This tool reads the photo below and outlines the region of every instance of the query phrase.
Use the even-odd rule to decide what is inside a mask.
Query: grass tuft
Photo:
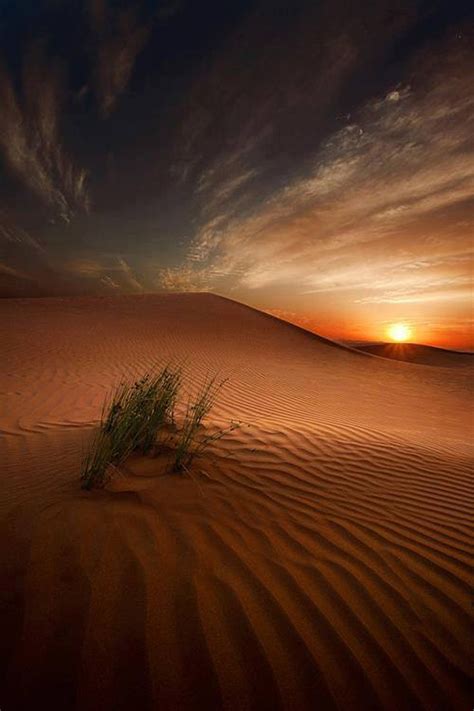
[[[98,432],[93,439],[91,448],[84,458],[81,475],[82,489],[102,488],[107,484],[114,469],[118,468],[134,451],[138,450],[146,454],[155,447],[160,430],[169,424],[174,424],[174,411],[182,381],[181,370],[166,366],[157,374],[147,374],[132,384],[121,384],[104,406]],[[225,381],[219,383],[214,376],[208,379],[193,402],[189,401],[181,427],[172,439],[171,447],[174,452],[173,472],[188,472],[193,459],[211,444],[239,425],[235,424],[212,435],[198,439],[196,435],[204,419],[212,409],[219,391]]]
[[[98,488],[105,485],[109,477],[107,471],[109,465],[112,461],[112,437],[100,427],[93,439],[90,449],[84,458],[82,466],[81,478],[82,488],[87,489]]]
[[[182,427],[176,442],[173,470],[176,472],[181,472],[189,467],[193,459],[202,449],[203,440],[199,443],[196,442],[195,436],[205,416],[211,411],[218,393],[225,381],[220,383],[216,382],[215,375],[206,382],[193,403],[189,400]]]
[[[167,366],[157,375],[147,374],[133,384],[121,384],[114,394],[110,403],[104,406],[99,430],[93,441],[91,449],[84,459],[81,477],[83,489],[102,488],[108,481],[108,464],[118,466],[134,451],[138,449],[146,453],[154,446],[158,432],[163,425],[172,420],[177,395],[181,381],[181,372]]]

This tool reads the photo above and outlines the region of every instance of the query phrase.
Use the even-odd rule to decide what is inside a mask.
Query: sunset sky
[[[212,291],[252,305],[338,340],[385,340],[391,323],[407,323],[417,342],[464,349],[472,348],[472,256],[474,225],[474,34],[471,2],[399,0],[350,2],[339,0],[200,0],[135,1],[89,0],[0,0],[0,296],[142,293],[157,291]]]

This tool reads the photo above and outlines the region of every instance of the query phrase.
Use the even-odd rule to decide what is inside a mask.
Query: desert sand
[[[4,680],[0,708],[102,709],[470,709],[469,611],[472,553],[472,426],[469,389],[473,368],[403,362],[377,357],[338,345],[235,302],[207,294],[0,300],[1,344],[1,615]],[[193,477],[167,474],[156,459],[135,460],[105,491],[81,492],[78,478],[82,455],[98,422],[104,398],[113,386],[167,361],[183,362],[193,392],[214,371],[229,379],[207,424],[208,432],[238,419],[242,423],[193,464]]]
[[[431,365],[439,367],[449,367],[474,366],[474,354],[469,352],[463,352],[411,343],[383,343],[379,344],[368,345],[360,347],[360,350],[377,356],[426,365]]]

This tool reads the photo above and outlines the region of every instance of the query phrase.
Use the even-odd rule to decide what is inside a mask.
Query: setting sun
[[[387,331],[389,337],[392,341],[399,342],[405,342],[410,338],[411,334],[411,329],[405,324],[401,323],[397,323],[390,326]]]

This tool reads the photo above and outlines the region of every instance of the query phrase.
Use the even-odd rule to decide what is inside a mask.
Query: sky
[[[472,348],[472,260],[474,224],[474,17],[470,2],[451,0],[285,0],[140,0],[0,0],[0,297],[210,291],[241,301],[338,340],[384,341],[389,325],[407,323],[417,342],[463,349]]]

